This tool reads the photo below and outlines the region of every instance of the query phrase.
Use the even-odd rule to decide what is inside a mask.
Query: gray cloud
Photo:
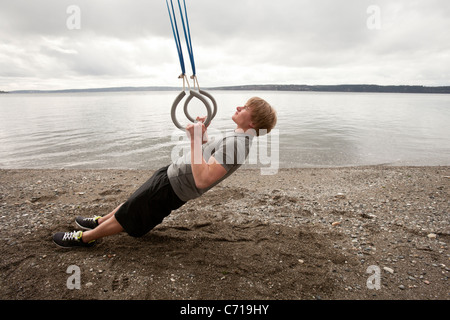
[[[227,85],[251,83],[304,83],[308,84],[357,83],[447,85],[450,74],[450,37],[447,32],[450,27],[450,2],[443,0],[401,0],[397,1],[341,0],[231,0],[227,1],[187,0],[193,42],[198,74],[203,85]],[[12,90],[26,88],[53,89],[91,86],[98,87],[113,85],[177,85],[176,76],[181,72],[170,27],[165,1],[73,0],[1,1],[0,12],[0,90]],[[77,5],[81,11],[81,30],[69,30],[65,24],[68,18],[67,7]],[[377,5],[381,11],[381,30],[371,30],[367,27],[368,5]],[[187,69],[190,73],[189,63],[185,52]]]

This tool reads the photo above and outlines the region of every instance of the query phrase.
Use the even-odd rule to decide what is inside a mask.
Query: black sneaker
[[[78,226],[85,230],[93,229],[97,227],[99,224],[98,225],[98,220],[100,217],[101,216],[97,216],[92,218],[86,218],[82,217],[78,216],[80,217],[76,217],[75,221]]]
[[[83,232],[81,231],[74,231],[72,232],[60,232],[56,233],[53,237],[53,240],[58,246],[66,248],[75,247],[91,247],[95,244],[95,240],[88,243],[84,243],[82,240],[82,236]]]

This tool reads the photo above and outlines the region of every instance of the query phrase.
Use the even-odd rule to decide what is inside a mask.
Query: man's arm
[[[215,158],[211,156],[208,163],[204,160],[202,151],[203,135],[206,130],[206,128],[203,123],[199,122],[195,124],[188,125],[187,130],[189,132],[191,141],[191,166],[194,179],[197,188],[202,189],[207,188],[225,175],[227,171]]]

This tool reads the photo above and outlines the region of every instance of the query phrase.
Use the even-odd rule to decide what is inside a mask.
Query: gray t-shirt
[[[198,197],[228,177],[244,163],[248,155],[252,143],[253,135],[233,132],[228,134],[223,138],[212,140],[202,146],[203,150],[203,157],[207,163],[211,155],[225,168],[227,172],[223,177],[207,188],[203,189],[198,189],[195,184],[191,166],[191,153],[188,152],[171,164],[167,171],[170,183],[174,191],[182,201],[186,201],[194,199]]]

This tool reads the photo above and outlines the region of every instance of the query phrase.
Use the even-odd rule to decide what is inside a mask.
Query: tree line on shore
[[[377,93],[419,93],[442,94],[450,94],[450,86],[441,86],[431,87],[415,85],[389,85],[385,86],[377,85],[367,85],[365,84],[359,85],[283,85],[265,84],[267,85],[244,85],[232,86],[214,87],[206,88],[210,90],[236,90],[259,91],[287,91],[310,92],[354,92]],[[17,90],[9,92],[0,90],[0,94],[3,93],[62,93],[85,92],[109,92],[132,91],[157,91],[180,90],[180,87],[113,87],[111,88],[70,89],[58,90]]]

